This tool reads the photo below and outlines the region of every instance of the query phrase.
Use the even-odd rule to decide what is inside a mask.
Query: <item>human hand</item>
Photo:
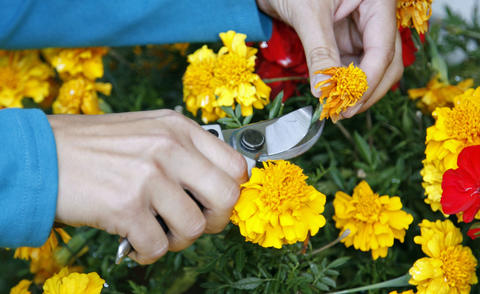
[[[216,233],[221,231],[227,223],[239,194],[239,185],[248,179],[245,159],[229,146],[201,128],[198,124],[173,111],[165,110],[133,113],[113,114],[97,116],[79,116],[53,115],[48,117],[56,139],[59,169],[59,188],[56,215],[57,222],[75,226],[87,225],[127,238],[135,250],[129,256],[142,264],[152,263],[170,250],[177,251],[186,248],[203,233]],[[169,228],[168,235],[164,232],[155,217],[158,213]],[[203,212],[183,189],[189,190],[204,207]]]
[[[285,22],[294,28],[298,34],[303,44],[309,69],[312,92],[315,96],[319,97],[321,93],[314,88],[315,84],[327,78],[321,75],[314,75],[315,71],[335,66],[347,65],[352,61],[366,73],[369,88],[360,101],[354,106],[347,109],[341,114],[344,118],[348,118],[367,109],[384,96],[394,83],[401,78],[403,71],[401,40],[397,29],[395,13],[396,5],[396,0],[257,0],[258,7],[266,13]]]

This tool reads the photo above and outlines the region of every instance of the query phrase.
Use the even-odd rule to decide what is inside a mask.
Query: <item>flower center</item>
[[[356,218],[363,221],[376,221],[377,216],[381,210],[381,209],[377,202],[378,196],[375,194],[362,194],[358,196],[358,204],[356,205],[357,211]]]
[[[472,143],[480,140],[480,107],[474,103],[468,100],[463,100],[462,103],[456,105],[452,110],[450,114],[447,118],[445,123],[447,132],[448,135],[452,137],[467,141],[468,143]]]
[[[347,67],[343,67],[339,68],[331,79],[337,82],[336,90],[342,98],[359,99],[367,89],[368,87],[365,75],[361,69],[351,66]]]
[[[477,263],[475,259],[470,250],[466,247],[460,246],[450,246],[445,250],[441,252],[440,257],[442,264],[441,268],[444,274],[444,278],[450,287],[462,288],[469,285],[473,273],[475,273],[475,268]]]
[[[216,66],[214,72],[215,77],[221,81],[220,85],[227,85],[236,86],[242,83],[247,83],[251,81],[252,73],[254,70],[254,63],[249,64],[248,59],[229,53],[231,54],[227,54],[221,55],[217,58]]]

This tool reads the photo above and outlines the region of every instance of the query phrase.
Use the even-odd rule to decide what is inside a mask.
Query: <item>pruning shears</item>
[[[253,167],[259,162],[270,160],[289,159],[299,156],[311,148],[319,138],[322,132],[325,121],[316,119],[312,122],[313,111],[311,106],[306,106],[275,119],[267,120],[254,123],[234,129],[221,129],[220,125],[216,124],[202,126],[203,128],[227,143],[244,156],[247,163],[249,176]],[[127,238],[124,238],[119,245],[116,257],[116,264],[120,263],[133,249]],[[160,216],[156,217],[165,232],[168,233],[168,228]],[[203,208],[201,204],[187,191],[186,191],[199,206]]]

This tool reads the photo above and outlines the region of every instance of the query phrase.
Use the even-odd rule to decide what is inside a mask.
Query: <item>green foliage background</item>
[[[418,223],[425,218],[430,220],[443,219],[441,213],[433,213],[423,200],[420,171],[422,164],[426,128],[434,123],[432,117],[421,113],[406,95],[406,89],[424,87],[436,71],[442,72],[454,84],[466,78],[474,78],[476,87],[480,85],[480,29],[478,16],[474,10],[472,20],[466,21],[448,11],[447,18],[432,24],[429,36],[431,41],[422,47],[417,39],[418,50],[416,64],[406,69],[399,90],[391,92],[367,112],[334,124],[327,122],[322,137],[310,151],[293,161],[304,169],[312,185],[328,196],[325,214],[327,223],[311,241],[305,254],[301,253],[303,243],[287,246],[280,250],[264,248],[244,241],[235,226],[230,225],[220,234],[203,236],[193,245],[180,253],[169,253],[153,265],[141,266],[129,260],[117,266],[114,262],[119,237],[86,228],[67,228],[77,239],[92,233],[82,244],[88,245],[88,253],[76,259],[75,263],[84,266],[86,272],[97,271],[108,285],[102,292],[106,294],[123,293],[244,293],[322,293],[377,283],[405,275],[416,259],[425,256],[414,242],[412,237],[419,234]],[[174,107],[182,104],[182,88],[181,79],[186,66],[186,58],[176,51],[157,46],[142,48],[142,54],[135,54],[132,48],[113,48],[105,59],[105,80],[113,84],[113,94],[104,98],[105,102],[102,107],[107,111],[122,112]],[[317,253],[316,250],[336,239],[339,234],[332,220],[333,210],[332,202],[336,191],[341,190],[349,194],[362,179],[367,180],[373,190],[382,195],[400,195],[405,210],[412,214],[415,220],[408,231],[403,244],[396,241],[386,258],[373,261],[371,255],[338,244]],[[13,259],[13,251],[0,250],[0,293],[8,293],[10,288],[23,278],[32,278],[26,262]],[[289,99],[283,107],[283,114],[304,105],[317,103],[305,84],[299,87],[303,95]],[[465,59],[460,64],[447,64],[444,59],[453,52],[464,55]],[[480,240],[473,241],[465,236],[463,244],[471,247],[478,259]],[[256,113],[252,121],[268,118],[269,108]],[[363,293],[386,293],[397,288],[387,288]],[[191,44],[187,53],[192,53],[199,45]],[[474,286],[471,293],[480,293],[480,286]],[[469,226],[461,223],[460,227],[465,234]],[[40,293],[40,289],[34,289],[34,293]]]

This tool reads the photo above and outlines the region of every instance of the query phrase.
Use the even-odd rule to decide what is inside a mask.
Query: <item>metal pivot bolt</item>
[[[249,129],[244,131],[241,135],[240,142],[241,146],[248,151],[255,152],[255,151],[259,151],[263,146],[265,142],[265,138],[262,133],[256,130],[252,129]]]

